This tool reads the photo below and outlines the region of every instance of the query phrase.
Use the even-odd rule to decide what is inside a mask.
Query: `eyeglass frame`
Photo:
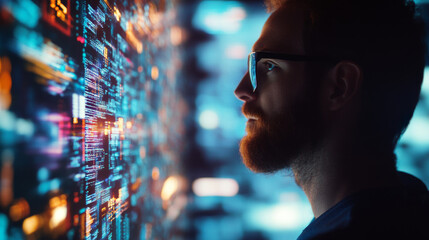
[[[323,62],[337,62],[341,59],[327,56],[318,56],[304,55],[288,54],[268,52],[257,52],[253,51],[248,56],[248,70],[253,90],[255,93],[258,83],[257,85],[256,72],[257,64],[260,59],[265,58],[285,60],[292,61],[300,61]],[[252,64],[253,62],[253,68],[251,64]]]

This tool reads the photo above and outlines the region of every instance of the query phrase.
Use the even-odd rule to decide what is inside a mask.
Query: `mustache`
[[[257,107],[248,103],[244,103],[242,107],[242,113],[246,116],[251,116],[255,117],[259,119],[263,119],[264,118],[264,114],[263,114],[262,110],[261,110]]]

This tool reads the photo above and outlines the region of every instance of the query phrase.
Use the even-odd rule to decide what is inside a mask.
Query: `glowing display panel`
[[[182,191],[185,181],[178,169],[184,131],[183,121],[186,105],[177,90],[176,73],[180,61],[176,48],[179,43],[173,33],[180,27],[174,25],[177,15],[171,2],[165,1],[121,1],[11,0],[0,3],[0,190],[0,239],[166,239],[172,237],[174,223],[185,203]]]

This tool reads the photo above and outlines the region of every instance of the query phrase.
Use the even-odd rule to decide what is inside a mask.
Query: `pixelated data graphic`
[[[177,14],[173,2],[164,0],[136,1],[7,0],[0,3],[0,209],[0,239],[171,239],[174,235],[175,223],[186,203],[184,188],[186,179],[180,175],[180,154],[183,147],[184,119],[187,107],[178,90],[176,78],[180,59],[177,48],[180,43],[180,27],[175,25]]]

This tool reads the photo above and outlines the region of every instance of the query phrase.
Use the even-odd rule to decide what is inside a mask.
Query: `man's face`
[[[254,93],[252,88],[248,72],[243,78],[235,91],[236,96],[244,102],[242,109],[243,113],[248,119],[246,126],[247,135],[243,138],[240,144],[240,150],[245,166],[256,172],[273,172],[289,166],[295,163],[301,154],[313,147],[319,138],[320,115],[318,110],[316,88],[314,81],[310,81],[310,76],[307,72],[309,67],[306,63],[264,58],[257,63],[257,72],[258,86]],[[253,51],[259,51],[301,55],[305,55],[302,37],[303,22],[302,11],[293,6],[288,6],[278,10],[271,15],[265,24],[260,37],[253,47]]]

